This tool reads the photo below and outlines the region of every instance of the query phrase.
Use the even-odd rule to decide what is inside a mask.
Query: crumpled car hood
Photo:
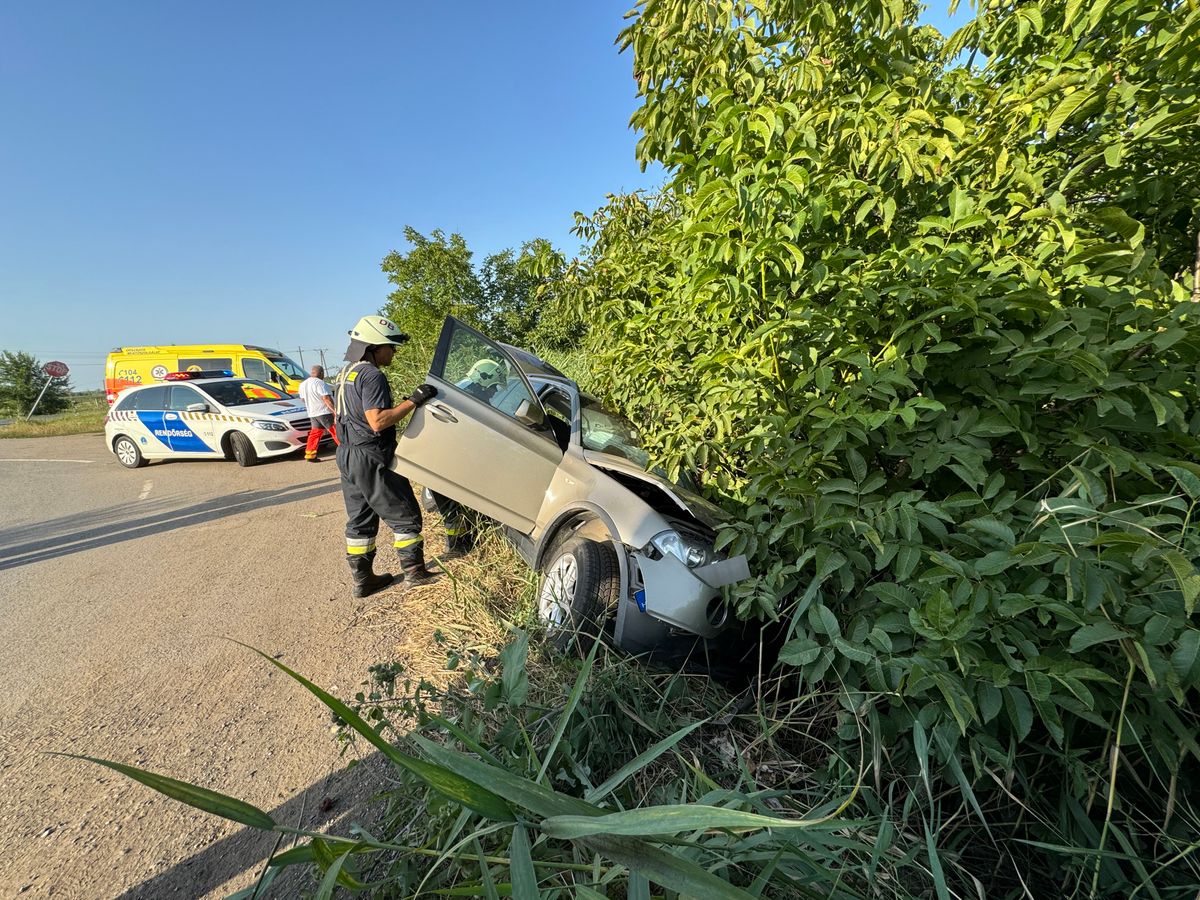
[[[677,485],[665,478],[646,471],[633,463],[612,455],[584,449],[581,455],[595,468],[613,470],[635,477],[659,487],[679,506],[682,511],[688,512],[703,524],[714,530],[733,518],[729,513],[697,494]]]

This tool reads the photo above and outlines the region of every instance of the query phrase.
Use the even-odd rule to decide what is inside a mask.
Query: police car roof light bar
[[[234,374],[229,370],[210,370],[206,371],[199,371],[177,372],[169,373],[164,376],[164,381],[180,381],[209,378],[226,377],[230,377]]]

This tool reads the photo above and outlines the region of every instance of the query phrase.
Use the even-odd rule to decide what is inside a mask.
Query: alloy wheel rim
[[[127,465],[131,465],[135,462],[136,456],[136,450],[128,440],[121,440],[117,446],[117,454],[122,463]]]
[[[567,620],[570,608],[578,583],[578,566],[573,554],[567,553],[562,555],[546,573],[538,598],[538,610],[540,619],[549,626],[562,626]]]

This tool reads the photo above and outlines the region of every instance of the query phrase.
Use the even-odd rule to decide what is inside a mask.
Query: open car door
[[[526,377],[502,346],[452,317],[446,317],[427,381],[438,389],[438,395],[416,410],[399,437],[394,466],[399,473],[521,532],[529,533],[534,527],[547,490],[564,455],[551,430],[545,427],[546,413]]]

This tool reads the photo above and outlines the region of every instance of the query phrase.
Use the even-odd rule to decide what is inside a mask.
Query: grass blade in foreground
[[[633,835],[666,835],[701,829],[717,829],[804,828],[830,821],[837,814],[811,819],[785,819],[713,806],[683,804],[672,806],[659,806],[613,813],[601,816],[556,816],[548,818],[541,825],[543,831],[553,837],[573,839],[598,834]]]
[[[351,708],[290,668],[254,647],[238,641],[234,642],[256,653],[300,683],[392,762],[412,772],[448,799],[474,810],[489,819],[497,821],[515,821],[514,814],[502,798],[473,782],[441,766],[405,754],[398,750],[372,728]]]
[[[696,864],[641,840],[605,834],[597,834],[582,840],[584,844],[634,871],[640,872],[656,883],[687,895],[713,900],[747,900],[752,896]],[[579,799],[559,793],[506,770],[490,766],[476,759],[441,746],[417,734],[409,737],[433,760],[464,777],[486,787],[511,802],[519,805],[542,817],[557,817],[569,819],[606,818],[599,808]]]
[[[171,798],[197,809],[249,826],[266,830],[272,830],[276,824],[268,814],[252,805],[220,793],[132,766],[100,758],[68,753],[55,753],[55,755],[88,761],[110,768]]]

